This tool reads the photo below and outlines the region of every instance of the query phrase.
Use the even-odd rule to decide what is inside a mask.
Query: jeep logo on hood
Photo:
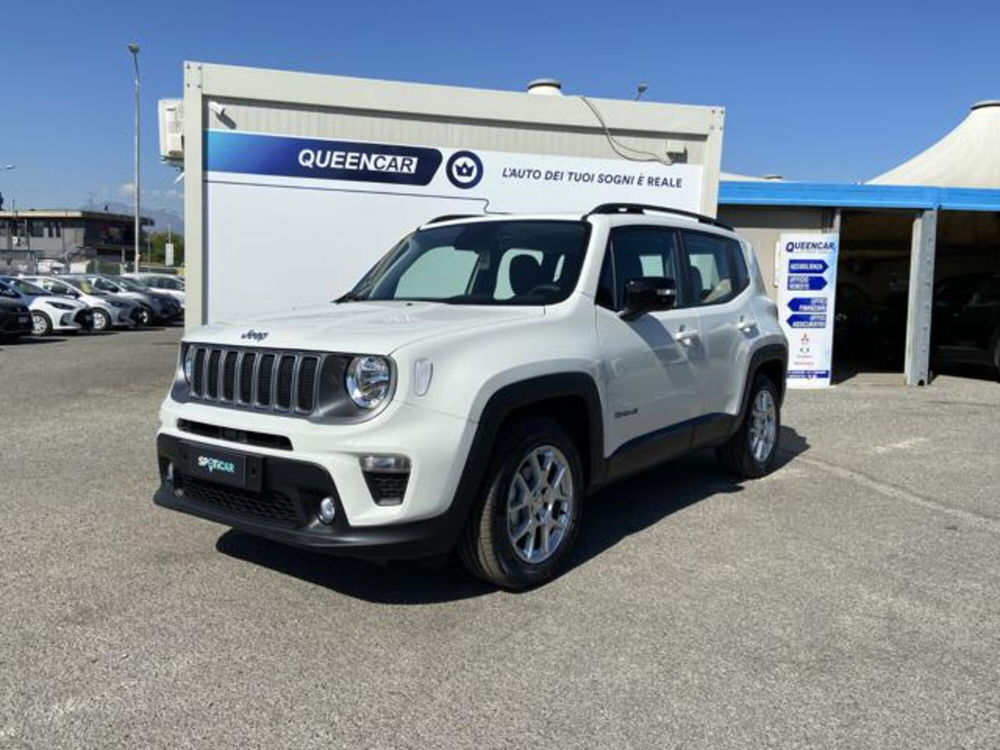
[[[262,341],[268,337],[268,332],[257,331],[253,329],[249,329],[241,335],[241,339],[246,340],[252,340],[258,342]]]

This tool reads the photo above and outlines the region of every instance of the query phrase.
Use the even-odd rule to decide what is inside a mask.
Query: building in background
[[[123,250],[131,261],[134,244],[134,219],[132,215],[86,210],[40,209],[12,211],[0,211],[0,268],[35,270],[36,265],[68,264],[89,261],[114,264],[120,262]],[[154,221],[142,216],[142,227],[151,227]]]
[[[787,181],[775,178],[723,174],[719,194],[719,216],[753,243],[773,295],[781,302],[778,286],[784,239],[806,235],[836,235],[839,239],[838,268],[828,276],[836,282],[834,366],[844,374],[867,370],[903,371],[910,385],[930,382],[933,326],[947,323],[941,315],[941,290],[954,280],[1000,273],[1000,100],[975,103],[965,118],[949,133],[913,158],[863,184],[837,184]],[[788,306],[803,301],[799,299],[785,300],[781,314],[786,320],[798,312]],[[807,327],[798,332],[805,338],[813,334]]]

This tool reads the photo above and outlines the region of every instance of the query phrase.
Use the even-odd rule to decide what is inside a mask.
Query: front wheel
[[[498,459],[492,464],[484,483],[484,495],[473,511],[458,551],[466,567],[477,577],[504,588],[517,590],[539,585],[554,575],[572,547],[578,527],[583,486],[582,467],[576,446],[557,422],[549,419],[522,419],[510,425],[498,439]]]
[[[756,478],[766,475],[772,468],[777,452],[780,430],[780,398],[776,386],[771,379],[759,373],[754,379],[748,401],[747,409],[739,428],[731,438],[717,449],[719,459],[728,471],[740,478]]]
[[[94,309],[93,314],[93,326],[92,330],[97,331],[105,331],[111,327],[111,318],[109,314],[103,310],[99,309]]]
[[[138,321],[139,325],[143,326],[147,326],[151,325],[152,321],[152,315],[150,311],[145,307],[141,307],[139,311],[138,317]]]
[[[53,328],[52,322],[46,314],[40,311],[32,312],[32,333],[36,336],[44,336],[48,335],[52,332]]]

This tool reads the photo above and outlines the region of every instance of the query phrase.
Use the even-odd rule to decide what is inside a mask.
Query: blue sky
[[[875,0],[828,3],[792,0],[773,2],[511,2],[261,2],[165,2],[104,0],[92,2],[7,2],[2,13],[4,106],[0,110],[0,164],[15,163],[15,171],[0,171],[0,191],[20,207],[59,207],[127,200],[132,166],[132,70],[126,43],[134,38],[142,45],[144,200],[150,206],[180,208],[176,172],[157,163],[156,100],[181,94],[183,59],[317,72],[518,90],[532,77],[553,76],[563,79],[565,92],[630,98],[638,81],[649,83],[648,99],[725,106],[727,110],[723,163],[726,170],[755,174],[774,172],[795,180],[858,181],[877,174],[926,146],[953,127],[976,99],[1000,98],[1000,62],[995,35],[1000,25],[1000,1]]]

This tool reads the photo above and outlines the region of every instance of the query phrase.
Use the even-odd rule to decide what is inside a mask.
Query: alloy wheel
[[[751,454],[756,462],[763,463],[769,458],[775,445],[777,436],[777,412],[774,400],[770,391],[763,389],[757,393],[752,406],[749,439]]]
[[[575,500],[572,473],[569,462],[563,452],[551,445],[543,445],[532,449],[521,461],[513,477],[507,497],[507,524],[508,538],[516,555],[524,562],[538,564],[550,558],[561,545],[569,530]]]
[[[93,317],[93,330],[98,331],[102,331],[110,326],[110,319],[107,313],[102,310],[95,310]]]

